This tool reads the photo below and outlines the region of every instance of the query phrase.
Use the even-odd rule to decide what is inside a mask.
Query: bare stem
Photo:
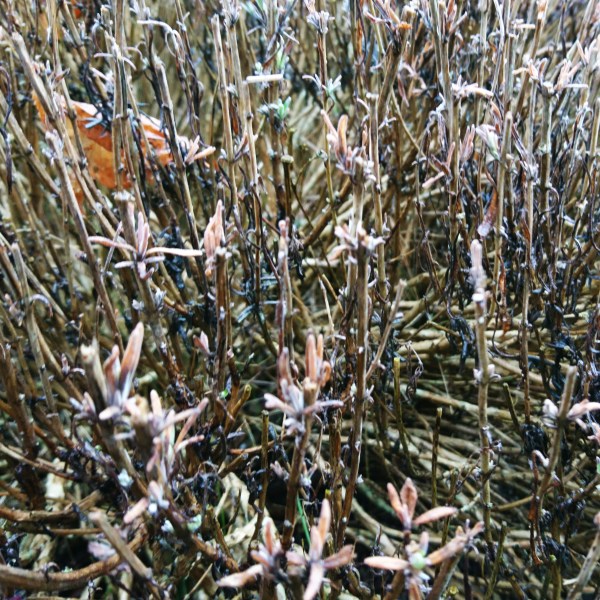
[[[475,291],[473,298],[475,313],[475,327],[478,361],[478,369],[476,375],[476,379],[478,386],[478,410],[481,451],[481,464],[483,485],[482,497],[486,541],[491,544],[491,521],[490,462],[490,429],[488,421],[488,390],[490,381],[495,368],[490,364],[488,355],[486,334],[487,318],[487,303],[485,287],[485,276],[482,263],[482,245],[475,239],[471,244],[472,269]]]
[[[366,385],[367,379],[369,308],[368,280],[369,268],[369,252],[359,231],[357,255],[357,274],[356,293],[358,308],[357,313],[357,366],[356,389],[354,400],[352,429],[349,441],[351,457],[350,462],[350,471],[344,499],[343,510],[337,534],[337,544],[339,548],[343,545],[345,530],[349,521],[355,489],[358,478],[362,445],[363,420],[367,395]]]

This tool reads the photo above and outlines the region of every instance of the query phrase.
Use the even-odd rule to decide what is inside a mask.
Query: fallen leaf
[[[117,180],[114,169],[114,157],[112,136],[109,125],[95,106],[90,103],[71,101],[76,115],[76,126],[85,156],[87,160],[89,172],[96,181],[110,190],[117,189]],[[152,182],[152,174],[148,160],[149,151],[152,150],[159,165],[165,167],[174,161],[168,133],[162,130],[159,121],[154,118],[142,115],[139,120],[147,141],[141,135],[141,145],[145,161],[146,177]],[[50,129],[50,123],[45,111],[37,95],[33,93],[33,99],[40,116],[44,129]],[[192,146],[192,142],[184,136],[178,136],[177,141],[186,153]],[[73,125],[70,119],[66,117],[65,121],[68,135],[75,142]],[[63,96],[58,96],[59,109],[64,115],[66,112],[66,101]],[[213,150],[208,149],[202,152],[195,151],[195,159],[204,157]],[[131,181],[126,174],[123,178],[123,186],[127,188],[131,187]],[[75,190],[80,193],[78,185]]]

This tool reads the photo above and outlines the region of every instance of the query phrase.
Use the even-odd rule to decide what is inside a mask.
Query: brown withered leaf
[[[114,169],[114,157],[112,137],[108,124],[104,122],[98,109],[92,104],[83,102],[71,101],[76,115],[76,126],[87,161],[90,173],[95,180],[110,190],[114,190],[117,186],[117,180]],[[142,135],[142,151],[146,159],[151,148],[154,152],[157,163],[164,167],[171,163],[173,159],[170,142],[168,134],[161,129],[160,122],[155,118],[141,115],[139,123],[144,132],[148,143],[148,147]],[[41,119],[44,129],[48,130],[50,126],[48,118],[40,100],[34,92],[33,100]],[[177,136],[177,143],[186,150],[193,147],[193,143],[188,139],[182,136]],[[68,135],[74,142],[75,138],[73,125],[70,119],[66,117],[65,121]],[[66,99],[61,96],[56,96],[59,105],[58,109],[64,114],[66,110]],[[145,161],[146,176],[149,180],[153,178],[149,163]],[[124,187],[131,187],[131,181],[126,176],[123,180]],[[196,157],[205,157],[205,152],[195,152]]]
[[[363,47],[364,31],[361,19],[358,19],[356,29],[356,38],[357,60],[362,61],[363,55]]]
[[[274,526],[272,521],[268,520],[265,525],[264,538],[266,551],[271,555],[275,552],[277,542],[274,531]]]

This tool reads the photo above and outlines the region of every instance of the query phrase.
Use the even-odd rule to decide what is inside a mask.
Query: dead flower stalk
[[[229,254],[226,248],[225,226],[223,216],[224,208],[221,200],[218,200],[214,215],[210,219],[204,234],[203,244],[206,255],[205,269],[206,277],[210,279],[214,277],[215,293],[215,304],[217,328],[216,343],[216,349],[217,359],[215,364],[216,382],[215,394],[219,393],[224,389],[226,373],[225,368],[228,362],[227,358],[231,343],[231,311],[227,261]]]

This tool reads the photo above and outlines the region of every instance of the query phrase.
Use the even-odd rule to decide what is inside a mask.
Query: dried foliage
[[[600,363],[600,168],[600,4],[595,0],[413,1],[369,0],[162,0],[0,0],[0,593],[13,599],[61,594],[80,598],[484,598],[597,598],[600,594]]]

